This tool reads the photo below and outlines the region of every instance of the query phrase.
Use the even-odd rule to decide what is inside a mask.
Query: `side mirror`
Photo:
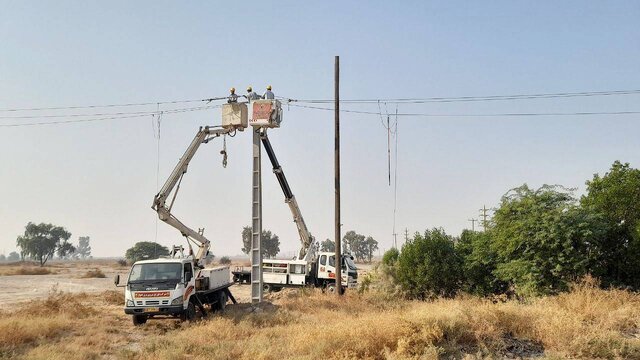
[[[118,274],[117,273],[114,277],[114,284],[117,288],[119,285],[120,279],[120,275]]]

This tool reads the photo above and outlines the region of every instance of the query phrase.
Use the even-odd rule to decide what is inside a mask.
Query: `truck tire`
[[[241,284],[242,282],[239,276],[237,275],[233,275],[233,281],[234,283],[238,283]]]
[[[266,293],[271,292],[272,288],[273,287],[269,284],[263,284],[263,292]]]
[[[146,323],[147,319],[148,318],[144,315],[132,315],[132,321],[134,326],[140,326]]]
[[[181,316],[181,320],[186,321],[192,321],[195,319],[196,315],[196,309],[194,303],[191,301],[189,301],[188,305]]]
[[[228,298],[226,291],[221,291],[219,295],[219,299],[217,305],[216,304],[216,309],[221,312],[224,312]]]
[[[334,294],[336,291],[336,285],[333,283],[329,283],[331,284],[327,284],[326,289],[327,293],[332,294]]]

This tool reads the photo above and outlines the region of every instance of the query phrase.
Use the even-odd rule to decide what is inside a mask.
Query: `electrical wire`
[[[0,109],[0,112],[8,112],[31,111],[58,110],[88,109],[95,108],[127,107],[140,106],[160,105],[184,103],[189,103],[218,100],[226,99],[226,97],[220,97],[216,98],[204,99],[180,100],[153,102],[127,103],[117,104],[90,105],[70,106],[41,107],[25,108],[10,108]]]
[[[424,113],[398,113],[397,116],[408,117],[521,117],[544,116],[580,116],[603,115],[625,115],[640,114],[640,111],[615,111],[613,112],[573,112],[533,113],[505,113],[483,114],[446,114]],[[373,115],[380,116],[381,112],[364,111],[344,109],[340,109],[340,112]],[[330,108],[304,105],[290,104],[291,106],[310,109],[330,111],[334,111],[334,108]]]
[[[390,103],[420,103],[443,102],[462,102],[485,101],[496,101],[517,100],[538,99],[561,98],[582,97],[605,96],[629,95],[640,94],[640,90],[612,90],[610,91],[575,92],[526,94],[500,95],[478,96],[448,97],[405,98],[375,99],[350,99],[340,100],[341,103],[375,103],[379,102]],[[282,97],[277,97],[288,102],[311,103],[333,103],[335,100],[327,99],[298,99]]]

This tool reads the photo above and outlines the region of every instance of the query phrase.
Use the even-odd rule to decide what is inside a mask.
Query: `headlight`
[[[176,298],[171,301],[171,305],[176,305],[183,304],[183,298],[184,297],[180,296]]]
[[[131,307],[135,306],[135,305],[134,301],[130,300],[128,300],[126,301],[126,305],[127,307]]]

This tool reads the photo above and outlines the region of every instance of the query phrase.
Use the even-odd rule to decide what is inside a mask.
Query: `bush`
[[[128,266],[128,264],[126,260],[124,259],[118,259],[117,262],[118,265],[124,267]]]
[[[80,277],[84,278],[106,278],[106,275],[99,269],[93,269],[95,270],[90,270],[85,273],[85,274]]]
[[[398,259],[396,270],[399,284],[409,297],[423,300],[440,296],[451,297],[457,293],[462,283],[462,261],[454,249],[454,243],[451,237],[445,233],[443,229],[434,228],[433,230],[428,230],[422,235],[416,233],[415,237],[404,245]]]
[[[227,265],[231,264],[231,260],[228,256],[224,256],[220,258],[219,263],[223,265]]]
[[[397,248],[393,247],[385,252],[382,258],[382,263],[387,266],[394,266],[397,261],[400,253],[399,252]]]

